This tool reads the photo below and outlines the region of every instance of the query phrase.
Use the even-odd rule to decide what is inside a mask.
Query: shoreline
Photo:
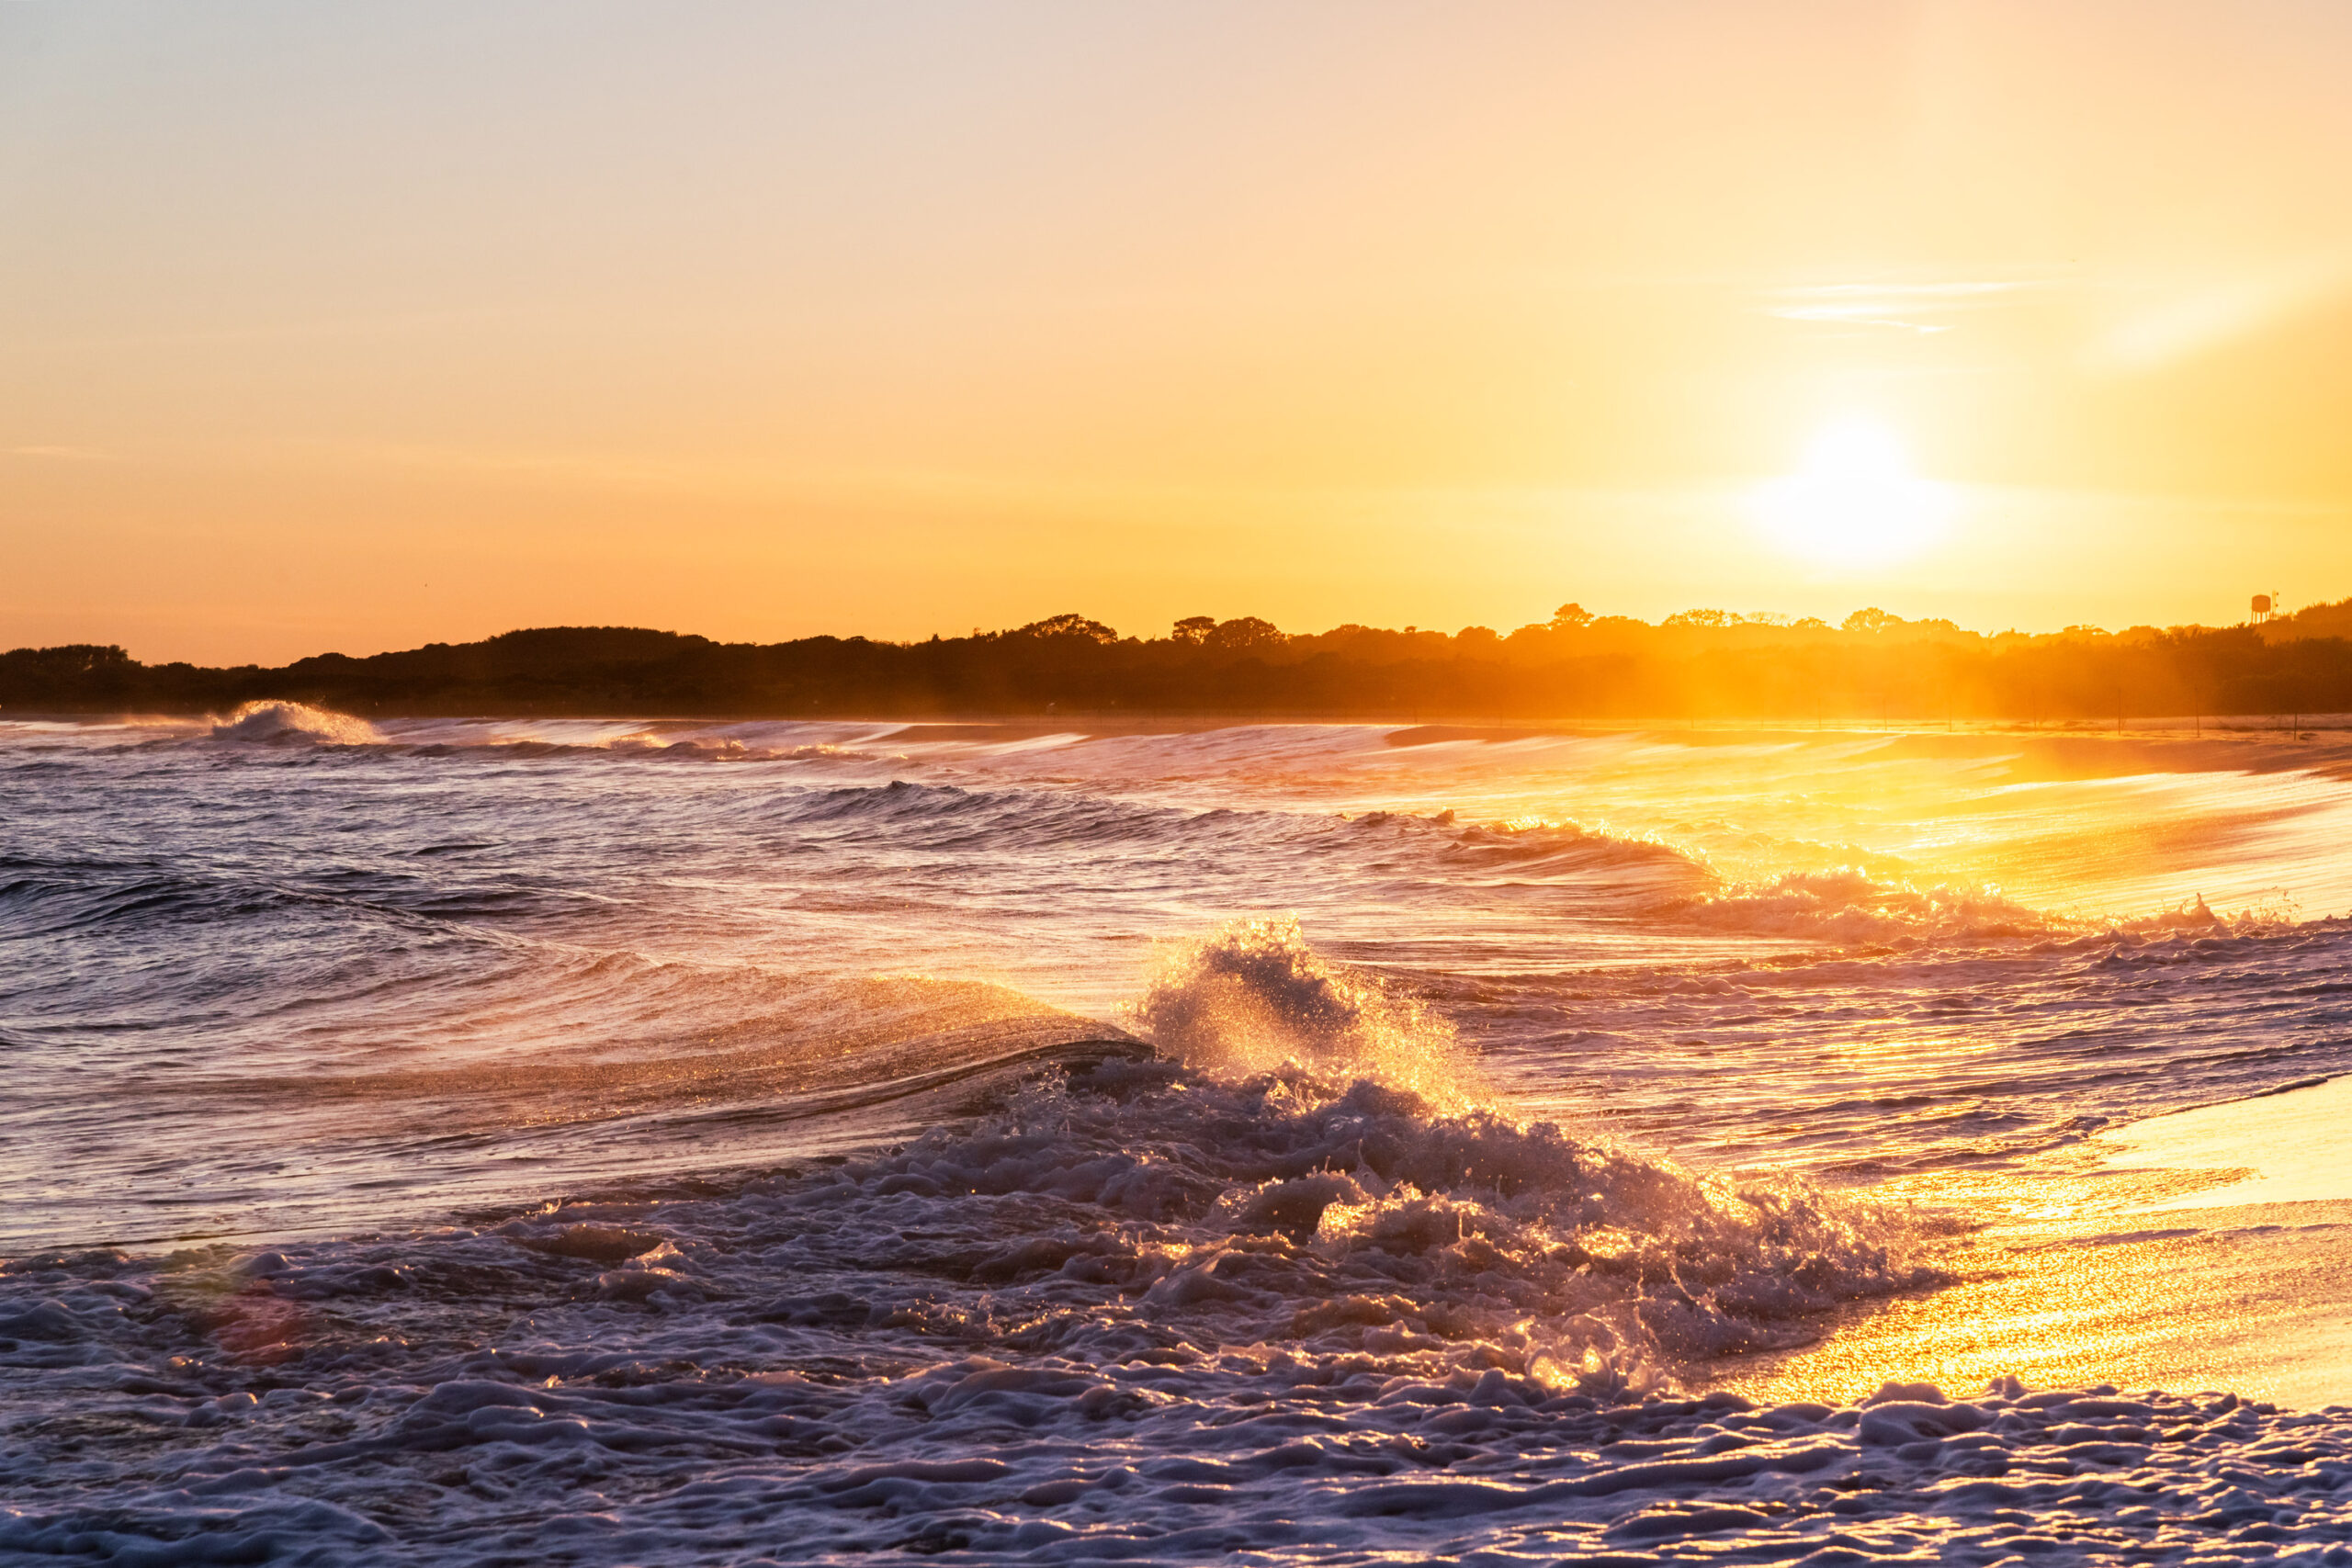
[[[2352,1170],[2331,1154],[2324,1134],[2352,1113],[2352,1076],[2130,1122],[2095,1135],[2085,1145],[1997,1172],[1889,1183],[1888,1195],[1933,1207],[1973,1207],[1991,1219],[1951,1251],[1951,1283],[1841,1313],[1828,1333],[1808,1346],[1717,1364],[1712,1383],[1759,1400],[1857,1400],[1883,1382],[1935,1382],[1958,1398],[2005,1376],[2036,1388],[2107,1384],[2177,1393],[2223,1391],[2306,1410],[2352,1404]]]

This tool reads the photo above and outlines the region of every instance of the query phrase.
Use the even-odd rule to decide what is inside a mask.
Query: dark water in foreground
[[[1900,1389],[1868,1409],[1691,1400],[1722,1359],[1804,1343],[1836,1314],[1936,1287],[1945,1242],[1981,1216],[1894,1201],[1923,1173],[2022,1169],[2113,1124],[2342,1073],[2349,1055],[2352,787],[2264,755],[2015,737],[1442,739],[1347,726],[972,740],[882,726],[398,723],[267,709],[224,727],[0,725],[0,1173],[3,1558],[204,1561],[871,1562],[896,1554],[1101,1561],[1765,1560],[2233,1560],[2352,1540],[2352,1416],[2283,1415],[2222,1399]]]

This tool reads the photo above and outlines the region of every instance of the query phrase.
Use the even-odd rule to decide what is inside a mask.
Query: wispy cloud
[[[1996,303],[2001,297],[2047,286],[2040,279],[1965,279],[1920,282],[1851,282],[1808,286],[1777,290],[1767,296],[1766,313],[1781,319],[1930,334],[1951,332],[1959,324],[1952,317]]]
[[[2214,350],[2352,292],[2352,252],[2339,250],[2311,254],[2211,283],[2171,290],[2163,301],[2128,317],[2096,345],[2091,359],[2097,368],[2124,371],[2150,371]]]

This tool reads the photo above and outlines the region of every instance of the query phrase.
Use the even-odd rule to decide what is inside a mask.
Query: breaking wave
[[[214,739],[269,743],[303,742],[332,745],[362,745],[380,743],[384,738],[371,723],[355,716],[295,702],[275,700],[245,703],[226,719],[214,723],[210,732]]]
[[[1165,1054],[1227,1079],[1283,1071],[1345,1082],[1360,1077],[1408,1091],[1438,1104],[1462,1108],[1489,1093],[1458,1047],[1450,1023],[1402,992],[1369,976],[1331,964],[1311,950],[1295,917],[1231,920],[1204,939],[1162,945],[1142,995],[1123,1010],[1123,1022]]]
[[[2138,936],[2245,936],[2274,931],[2299,924],[2303,913],[2293,898],[2280,891],[2230,914],[2213,910],[2199,894],[2151,913],[2097,922],[2119,933]]]
[[[1196,1346],[1254,1344],[1321,1356],[1371,1356],[1422,1376],[1475,1365],[1608,1394],[1660,1385],[1679,1361],[1808,1339],[1807,1317],[1848,1300],[1889,1293],[1937,1278],[1913,1257],[1911,1229],[1893,1212],[1832,1196],[1797,1179],[1747,1180],[1693,1174],[1668,1160],[1481,1107],[1444,1111],[1412,1092],[1362,1077],[1351,1082],[1287,1070],[1232,1081],[1169,1062],[1107,1058],[1071,1072],[1066,1084],[1033,1090],[979,1126],[935,1132],[899,1153],[841,1168],[821,1201],[829,1213],[854,1194],[919,1193],[947,1234],[1002,1236],[1001,1248],[969,1266],[999,1292],[987,1310],[1032,1324],[1050,1302],[1066,1321],[1055,1337],[1082,1343],[1125,1317],[1117,1303],[1139,1300],[1158,1327]],[[1006,1288],[1035,1283],[1034,1301]],[[1014,1201],[1051,1199],[1044,1212]]]
[[[1227,1471],[1205,1455],[1238,1434],[1266,1473],[1324,1469],[1365,1482],[1451,1464],[1504,1431],[1484,1411],[1731,1413],[1745,1402],[1662,1403],[1692,1363],[1813,1339],[1831,1308],[1939,1280],[1906,1215],[1792,1178],[1711,1174],[1551,1122],[1525,1122],[1489,1098],[1442,1019],[1390,984],[1314,953],[1292,919],[1240,920],[1165,952],[1128,1015],[1155,1043],[1070,1039],[1023,1053],[1026,1077],[902,1146],[720,1183],[672,1183],[482,1215],[439,1233],[132,1258],[110,1249],[0,1264],[0,1362],[65,1389],[108,1378],[173,1452],[122,1448],[44,1492],[37,1509],[0,1513],[0,1548],[48,1548],[104,1513],[125,1543],[175,1535],[186,1507],[122,1512],[153,1469],[185,1482],[266,1463],[218,1529],[271,1530],[281,1477],[305,1535],[384,1548],[424,1466],[480,1438],[526,1450],[543,1438],[666,1467],[674,1438],[647,1435],[675,1417],[702,1431],[684,1473],[707,1474],[715,1440],[726,1460],[831,1461],[867,1446],[838,1492],[908,1476],[997,1480],[1017,1454],[1128,1441],[1168,1502],[1222,1504]],[[919,1407],[924,1422],[1012,1421],[1026,1438],[989,1461],[940,1461],[905,1421]],[[358,1414],[266,1461],[253,1457],[292,1404],[260,1389]],[[1057,1508],[1091,1486],[1049,1463],[1021,1492],[1023,1507]],[[568,1496],[577,1476],[532,1483]],[[1356,1512],[1394,1512],[1372,1491]]]
[[[2300,911],[2283,896],[2228,915],[2212,909],[2199,895],[2143,914],[2094,915],[2041,910],[2018,903],[1993,885],[1949,882],[1928,884],[1876,877],[1857,867],[1789,872],[1763,881],[1727,884],[1715,893],[1671,902],[1665,912],[1702,927],[1722,931],[1812,940],[1845,945],[1907,946],[1928,942],[1982,942],[2022,938],[2073,938],[2088,936],[2249,935],[2293,925]]]
[[[1166,947],[1125,1021],[1168,1059],[1148,1067],[1105,1063],[1089,1081],[1111,1079],[1108,1100],[1054,1099],[986,1135],[990,1170],[1015,1146],[1056,1173],[1084,1168],[1092,1200],[1148,1220],[1189,1216],[1199,1228],[1183,1247],[1185,1283],[1149,1282],[1154,1297],[1241,1299],[1212,1281],[1225,1267],[1272,1282],[1271,1255],[1259,1245],[1248,1263],[1219,1261],[1246,1236],[1283,1235],[1297,1248],[1283,1266],[1298,1271],[1261,1302],[1287,1313],[1293,1337],[1341,1331],[1353,1349],[1368,1327],[1477,1342],[1521,1367],[1611,1385],[1654,1377],[1666,1359],[1784,1343],[1790,1321],[1848,1299],[1901,1289],[1931,1277],[1907,1258],[1908,1229],[1887,1211],[1833,1198],[1799,1180],[1738,1181],[1510,1116],[1459,1046],[1450,1023],[1394,986],[1317,955],[1291,919],[1233,920],[1202,940]],[[894,1157],[935,1183],[959,1145],[944,1139]],[[971,1185],[970,1171],[947,1176],[942,1191]],[[1149,1081],[1154,1091],[1130,1104],[1126,1086]]]
[[[2068,922],[2012,901],[1992,886],[1944,883],[1920,886],[1908,882],[1877,878],[1856,867],[1789,872],[1761,882],[1727,884],[1717,892],[1677,903],[1671,911],[1698,925],[1724,931],[1818,940],[1846,944],[1889,944],[1910,941],[2042,936],[2069,928]]]

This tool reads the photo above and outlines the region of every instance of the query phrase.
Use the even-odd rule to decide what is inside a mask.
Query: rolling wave
[[[1849,945],[2041,937],[2071,928],[2067,921],[2014,902],[1994,887],[1946,882],[1922,886],[1905,881],[1876,877],[1855,866],[1790,872],[1762,882],[1728,884],[1713,893],[1665,906],[1663,911],[1708,929]]]
[[[244,704],[227,718],[214,723],[209,733],[212,739],[252,743],[310,744],[352,746],[380,743],[384,738],[375,726],[356,716],[297,702],[264,701]]]
[[[1994,885],[1959,881],[1927,882],[1875,875],[1858,866],[1787,872],[1763,881],[1725,883],[1715,892],[1661,904],[1659,914],[1714,931],[1789,938],[1843,946],[1894,946],[2065,938],[2109,933],[2141,936],[2176,934],[2257,934],[2295,925],[2298,916],[2286,899],[2269,901],[2227,914],[2217,912],[2198,894],[2145,912],[2097,914],[2037,908],[2017,902]]]

